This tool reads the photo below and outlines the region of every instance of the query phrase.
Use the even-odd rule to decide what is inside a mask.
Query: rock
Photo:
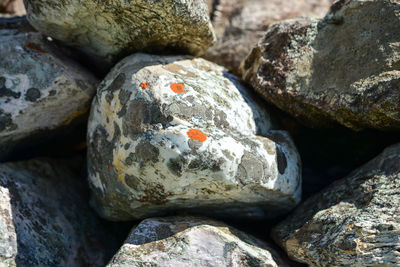
[[[291,210],[300,201],[301,187],[301,167],[299,156],[293,142],[286,132],[272,129],[269,114],[254,101],[234,76],[226,72],[223,68],[203,59],[194,59],[190,57],[172,56],[164,57],[145,54],[134,54],[117,64],[101,84],[92,106],[88,129],[88,140],[89,180],[95,196],[96,208],[103,217],[113,220],[141,219],[151,216],[161,216],[176,210],[215,216],[228,216],[258,218],[273,217]]]
[[[29,143],[34,136],[44,139],[53,130],[68,126],[72,122],[82,117],[89,109],[91,100],[95,92],[98,80],[90,73],[71,59],[67,50],[54,44],[32,29],[25,19],[0,20],[0,155],[1,159],[23,143]]]
[[[332,8],[331,12],[323,20],[303,19],[291,20],[271,25],[264,36],[242,64],[243,78],[249,83],[267,100],[312,127],[332,127],[337,122],[349,128],[356,130],[371,128],[382,130],[400,130],[400,74],[399,70],[400,58],[400,2],[393,0],[352,0],[350,1],[338,1]]]
[[[76,172],[77,166],[76,160],[72,161],[36,159],[27,161],[0,164],[0,266],[104,266],[116,250],[116,243],[113,237],[106,230],[94,212],[90,210],[85,194],[86,188],[82,182],[84,176],[77,176]]]
[[[289,266],[269,245],[246,234],[224,224],[219,222],[203,218],[187,217],[170,217],[166,218],[154,218],[145,220],[132,230],[125,243],[107,266],[109,267],[136,266],[203,266],[249,266],[282,267]]]
[[[345,178],[332,184],[320,193],[307,200],[296,209],[290,216],[273,230],[273,238],[286,250],[290,257],[298,261],[314,266],[400,266],[400,143],[388,148],[377,157]]]
[[[160,1],[148,0],[132,0],[124,1],[120,0],[106,3],[95,0],[80,1],[76,0],[63,1],[43,0],[25,0],[28,13],[28,19],[36,29],[56,39],[82,50],[96,59],[104,60],[109,63],[128,55],[136,51],[166,52],[164,50],[172,50],[197,55],[203,52],[215,42],[215,36],[209,18],[207,6],[203,0],[164,0]]]
[[[217,37],[217,43],[203,55],[204,58],[222,65],[237,74],[240,64],[246,57],[253,47],[263,35],[268,25],[274,22],[296,17],[301,15],[308,16],[323,17],[328,11],[333,0],[288,0],[284,1],[278,0],[208,0],[208,3],[211,8],[211,15],[212,21]]]
[[[0,17],[2,17],[6,15],[14,17],[17,16],[22,16],[26,14],[25,6],[24,5],[23,0],[0,0]]]

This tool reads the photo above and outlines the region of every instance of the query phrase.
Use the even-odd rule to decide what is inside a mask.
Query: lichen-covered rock
[[[0,266],[104,266],[117,248],[116,242],[112,236],[107,233],[96,215],[89,207],[84,184],[85,179],[76,173],[78,164],[76,160],[53,161],[41,159],[21,162],[6,163],[0,164]]]
[[[284,221],[273,230],[273,238],[286,250],[290,257],[298,261],[314,266],[400,266],[400,143],[388,148],[380,155],[342,180],[336,182],[318,194],[307,200]]]
[[[49,130],[53,130],[67,125],[76,118],[86,113],[89,109],[91,100],[95,92],[98,81],[94,76],[72,60],[68,54],[64,55],[60,52],[69,53],[66,49],[57,46],[38,33],[23,19],[2,19],[0,23],[0,146],[0,158],[4,157],[17,146],[31,137],[39,135],[45,138]]]
[[[195,213],[224,216],[263,218],[285,213],[295,206],[300,199],[301,188],[300,159],[291,139],[285,131],[271,130],[270,115],[255,102],[235,78],[221,67],[205,60],[186,57],[163,57],[144,54],[134,54],[117,64],[101,84],[92,105],[88,129],[89,180],[95,195],[96,206],[101,215],[111,220],[125,220],[165,214],[172,210],[189,210]]]
[[[241,63],[263,35],[268,25],[275,22],[296,17],[301,15],[305,16],[322,17],[327,13],[333,0],[287,0],[283,1],[279,0],[208,0],[208,3],[211,8],[211,15],[212,21],[217,37],[217,43],[211,48],[207,50],[203,57],[224,66],[233,72],[237,73]]]
[[[242,64],[241,69],[244,79],[254,87],[265,99],[309,125],[316,127],[331,127],[334,121],[355,130],[370,128],[385,130],[400,130],[400,45],[400,2],[393,0],[351,0],[337,2],[332,6],[330,14],[320,21],[309,19],[291,20],[271,25],[264,36]]]
[[[271,267],[284,267],[289,266],[269,245],[246,234],[224,224],[216,221],[203,218],[189,217],[170,217],[166,218],[154,218],[145,220],[132,230],[125,243],[107,266],[109,267],[160,266],[192,266],[205,267],[209,266],[250,267],[256,266]]]
[[[24,5],[23,0],[0,0],[0,17],[6,17],[8,16],[13,17],[18,16],[22,16],[26,14],[26,11]]]
[[[207,6],[204,0],[128,0],[106,1],[88,0],[84,1],[72,0],[63,1],[43,0],[25,0],[28,15],[28,19],[35,28],[48,35],[84,51],[95,58],[99,58],[108,62],[112,62],[135,51],[158,51],[168,49],[176,50],[196,55],[200,54],[215,42],[215,36],[209,18]]]

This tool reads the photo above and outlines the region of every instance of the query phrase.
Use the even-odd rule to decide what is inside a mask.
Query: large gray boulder
[[[154,218],[145,220],[132,230],[124,244],[106,267],[121,267],[158,266],[162,267],[177,266],[208,267],[220,266],[233,267],[252,267],[256,266],[265,267],[285,267],[289,266],[269,245],[246,234],[224,224],[216,221],[203,218],[187,217],[169,217],[165,218]]]
[[[273,239],[281,245],[292,259],[315,266],[400,266],[400,143],[388,148],[380,155],[342,180],[336,182],[321,192],[306,201],[299,207],[284,221],[273,230]]]
[[[291,210],[300,201],[301,187],[301,169],[299,156],[291,139],[285,131],[273,130],[268,112],[257,104],[235,78],[221,67],[202,59],[194,59],[190,57],[172,56],[164,57],[145,54],[134,54],[117,64],[101,84],[92,105],[88,129],[89,180],[94,193],[95,205],[101,215],[112,220],[140,219],[150,216],[167,214],[173,210],[184,210],[196,213],[213,215],[258,218],[273,217]]]
[[[106,1],[88,0],[84,1],[74,0],[61,1],[45,0],[25,0],[29,20],[36,29],[56,39],[78,48],[95,58],[104,60],[108,62],[112,62],[135,51],[162,51],[171,49],[196,55],[200,54],[215,42],[215,36],[209,18],[207,6],[204,0],[128,0]]]
[[[71,52],[64,48],[56,45],[37,32],[23,19],[0,20],[0,149],[0,158],[6,157],[8,153],[23,143],[29,143],[33,137],[44,140],[50,131],[65,127],[86,113],[89,109],[92,97],[94,96],[98,80],[88,71],[71,59]]]
[[[111,257],[113,252],[117,250],[117,244],[112,235],[108,233],[95,213],[90,208],[86,196],[85,178],[79,175],[79,162],[83,159],[57,161],[53,160],[37,159],[22,162],[4,163],[0,165],[0,266],[100,266],[104,266]]]
[[[207,50],[203,57],[224,66],[235,73],[239,71],[240,64],[263,35],[269,24],[286,19],[290,19],[299,16],[309,16],[321,18],[327,13],[333,0],[287,0],[283,1],[279,0],[207,0],[211,10],[212,25],[213,24],[217,38],[217,42],[214,46]]]
[[[315,127],[332,127],[336,122],[355,130],[370,128],[382,130],[400,130],[400,46],[400,2],[393,0],[351,0],[347,1],[338,1],[333,5],[330,13],[323,20],[303,19],[291,20],[271,25],[264,36],[242,64],[243,79],[251,84],[265,99],[309,125]]]

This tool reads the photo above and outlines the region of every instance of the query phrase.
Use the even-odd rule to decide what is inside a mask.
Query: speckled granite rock
[[[26,11],[24,5],[23,0],[0,0],[0,17],[6,17],[10,16],[11,17],[18,16],[22,16],[26,14]]]
[[[253,47],[263,35],[268,25],[274,22],[299,16],[304,16],[323,17],[328,11],[333,0],[287,0],[283,1],[279,0],[207,0],[211,10],[212,21],[217,37],[217,43],[202,56],[207,59],[222,65],[234,72],[237,73],[241,62],[244,60]]]
[[[400,143],[388,148],[380,155],[342,180],[334,183],[320,193],[304,202],[293,214],[274,229],[273,234],[274,239],[286,250],[290,257],[298,261],[314,266],[400,266]]]
[[[214,215],[257,218],[272,217],[286,212],[293,208],[300,199],[301,183],[300,159],[291,139],[285,131],[272,130],[269,114],[257,104],[235,78],[221,67],[202,59],[193,59],[189,57],[163,57],[144,54],[134,54],[117,64],[101,84],[93,103],[88,129],[89,180],[94,193],[97,209],[102,216],[114,220],[126,220],[166,214],[171,211],[185,209],[194,213]]]
[[[70,122],[84,114],[89,110],[91,100],[95,92],[98,81],[94,76],[69,58],[68,54],[61,54],[68,51],[59,47],[48,41],[40,34],[33,30],[25,19],[0,20],[0,148],[0,158],[4,157],[17,146],[31,137],[39,135],[44,139],[50,130],[54,130],[69,124]]]
[[[393,0],[351,0],[349,1],[339,1],[333,5],[331,13],[320,21],[308,19],[291,20],[271,25],[264,36],[242,64],[243,78],[249,83],[267,100],[309,125],[317,127],[331,127],[335,121],[354,130],[369,128],[384,130],[400,130],[400,45],[400,2]]]
[[[84,1],[72,0],[63,1],[43,0],[25,0],[28,13],[28,19],[35,28],[48,35],[80,49],[94,57],[103,59],[108,62],[112,62],[135,51],[157,51],[171,49],[196,55],[200,54],[215,42],[215,36],[209,18],[207,6],[203,0],[130,0],[104,1],[88,0]]]
[[[75,160],[52,161],[40,159],[27,161],[0,164],[0,266],[104,266],[116,250],[118,245],[112,236],[106,233],[96,214],[90,210],[83,183],[86,180],[75,173],[78,168]]]
[[[265,243],[258,240],[246,234],[219,222],[203,218],[187,217],[170,217],[166,218],[160,218],[146,219],[133,229],[124,244],[108,265],[108,267],[137,266],[197,266],[202,267],[213,266],[247,267],[245,266],[282,267],[289,266],[276,252]]]

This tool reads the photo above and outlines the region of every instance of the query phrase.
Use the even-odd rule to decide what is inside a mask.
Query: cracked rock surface
[[[332,6],[331,11],[323,20],[317,20],[304,18],[277,23],[270,26],[264,36],[248,56],[241,66],[244,80],[249,83],[267,100],[311,127],[331,127],[335,122],[355,130],[370,128],[382,130],[400,130],[400,124],[400,16],[400,3],[396,0],[351,0],[349,1],[338,1]]]
[[[240,64],[263,35],[269,24],[275,22],[300,16],[308,16],[320,18],[324,16],[328,11],[333,0],[287,0],[283,1],[279,0],[208,0],[212,21],[217,37],[217,42],[214,46],[207,50],[203,57],[218,64],[222,65],[235,73],[238,73]]]
[[[283,247],[292,259],[315,266],[400,266],[400,143],[388,148],[380,155],[345,178],[334,183],[321,192],[302,203],[290,216],[273,230],[273,239]]]
[[[78,48],[95,58],[104,60],[109,63],[113,62],[133,52],[142,51],[160,51],[170,49],[195,55],[200,54],[215,42],[215,36],[209,18],[207,6],[204,0],[120,0],[106,1],[88,0],[84,1],[72,0],[61,1],[45,0],[25,0],[29,20],[36,29],[56,39]]]
[[[0,266],[104,266],[116,249],[116,241],[103,227],[97,216],[89,207],[85,191],[84,178],[76,173],[78,160],[56,160],[37,159],[33,160],[0,164]]]
[[[47,132],[67,125],[89,111],[91,100],[95,92],[98,81],[92,74],[69,58],[68,54],[62,55],[60,51],[66,52],[66,49],[58,47],[39,33],[32,29],[24,19],[0,20],[0,149],[0,158],[5,156],[21,143],[27,141],[30,137],[39,135],[44,137]]]
[[[268,112],[256,103],[234,76],[228,73],[221,67],[205,60],[179,56],[164,57],[145,54],[134,54],[117,64],[101,84],[92,105],[88,129],[88,140],[89,180],[94,194],[95,206],[101,215],[112,220],[128,220],[163,215],[173,211],[188,211],[199,214],[256,218],[271,218],[289,211],[299,202],[301,191],[301,165],[298,153],[289,135],[284,131],[273,129]]]
[[[157,218],[147,219],[143,221],[136,227],[132,231],[119,251],[107,266],[109,267],[138,266],[197,266],[202,267],[227,266],[244,267],[249,266],[278,267],[285,267],[289,266],[269,245],[246,234],[224,224],[216,221],[203,218],[189,217],[169,217],[165,218]]]

